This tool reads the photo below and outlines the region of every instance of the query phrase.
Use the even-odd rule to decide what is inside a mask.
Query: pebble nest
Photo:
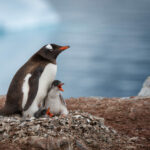
[[[60,138],[68,144],[70,148],[68,149],[83,149],[81,150],[92,149],[98,150],[113,149],[115,150],[120,149],[136,149],[136,147],[132,146],[132,142],[130,138],[124,135],[121,135],[118,133],[113,129],[104,125],[104,118],[97,117],[90,115],[90,114],[79,111],[71,111],[66,117],[56,116],[52,118],[50,118],[47,116],[42,117],[37,119],[35,118],[27,118],[25,119],[18,116],[6,117],[0,116],[0,141],[3,143],[15,143],[27,145],[30,145],[30,147],[34,147],[35,146],[35,142],[30,142],[36,139],[37,141],[41,139],[47,141],[47,139],[51,137],[56,139]],[[40,149],[48,149],[48,145],[40,146]],[[40,140],[36,146],[39,148],[37,145],[40,143]],[[61,147],[61,144],[58,145]]]

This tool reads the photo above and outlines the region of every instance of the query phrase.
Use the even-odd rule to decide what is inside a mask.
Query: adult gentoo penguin
[[[49,91],[47,98],[45,100],[45,104],[44,104],[47,111],[46,113],[51,117],[53,115],[66,115],[68,114],[68,110],[67,109],[66,104],[62,96],[60,91],[64,91],[62,87],[62,85],[63,85],[65,84],[60,82],[62,81],[56,80],[52,83],[52,85]]]
[[[29,116],[30,117],[34,116],[34,114],[38,109],[38,105],[44,101],[44,99],[47,95],[48,90],[55,78],[57,70],[56,59],[59,54],[66,49],[70,47],[68,46],[61,46],[54,44],[49,44],[44,46],[29,59],[17,72],[13,78],[10,85],[7,93],[5,106],[0,111],[0,115],[9,115],[17,113],[22,114],[25,116]]]

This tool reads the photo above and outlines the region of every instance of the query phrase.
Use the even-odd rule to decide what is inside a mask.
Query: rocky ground
[[[66,118],[58,117],[50,118],[30,119],[24,120],[18,116],[6,117],[0,117],[0,149],[7,150],[15,149],[17,150],[26,149],[41,150],[62,149],[69,150],[73,149],[82,150],[90,149],[101,150],[122,150],[126,149],[145,150],[150,150],[150,98],[133,97],[131,98],[96,98],[93,97],[89,98],[71,98],[66,100],[70,113]],[[5,95],[0,98],[0,107],[2,107],[5,101]]]

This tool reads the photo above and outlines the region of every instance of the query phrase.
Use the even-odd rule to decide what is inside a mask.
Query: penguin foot
[[[60,117],[64,118],[68,115],[63,114],[61,114]]]
[[[46,114],[46,109],[39,109],[38,111],[34,113],[34,117],[38,118]]]
[[[55,115],[50,112],[50,108],[48,108],[46,112],[47,115],[51,117],[52,117],[54,116]]]

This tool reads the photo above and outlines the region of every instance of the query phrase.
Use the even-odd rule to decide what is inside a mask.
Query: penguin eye
[[[47,49],[52,52],[53,50],[53,48],[51,44],[47,44],[46,46],[46,50]]]

